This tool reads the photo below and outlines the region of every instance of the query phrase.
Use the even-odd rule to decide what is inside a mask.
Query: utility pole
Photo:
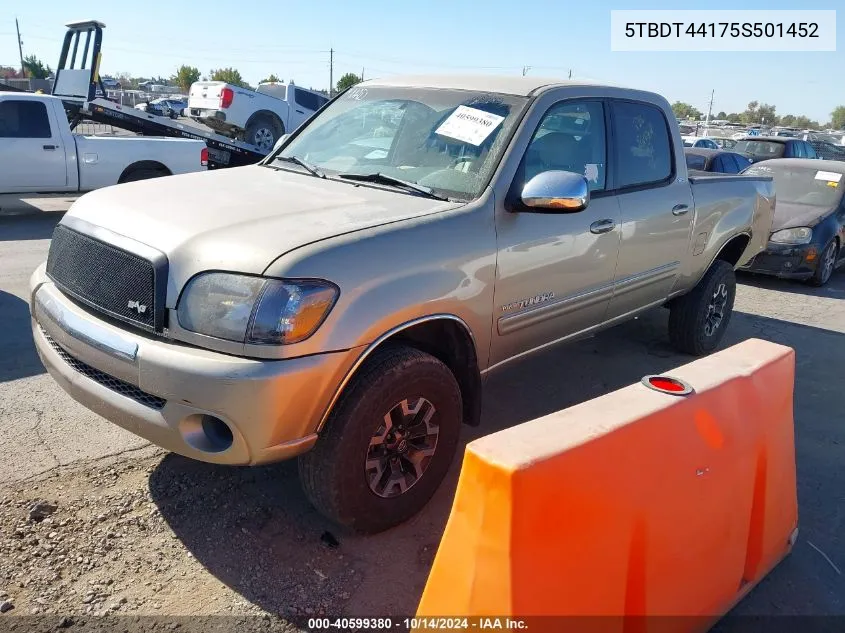
[[[361,71],[360,81],[363,82],[364,80],[364,67],[362,67],[362,73]]]
[[[529,66],[523,66],[522,69],[522,76],[526,76],[529,69],[530,71],[531,67]]]
[[[705,129],[709,128],[709,122],[711,117],[714,98],[715,90],[711,90],[711,97],[708,108],[708,111],[705,122]]]
[[[15,20],[20,60],[22,77],[26,79],[26,73],[22,51],[22,42],[19,28],[18,19],[16,18]]]
[[[333,47],[330,50],[330,59],[329,68],[330,72],[329,77],[329,89],[328,94],[330,99],[332,97],[334,89],[333,80]]]
[[[568,78],[571,79],[572,77],[572,70],[570,69],[568,74]]]

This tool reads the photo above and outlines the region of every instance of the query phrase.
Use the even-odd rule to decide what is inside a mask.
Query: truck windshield
[[[455,90],[370,86],[351,89],[323,111],[296,136],[273,161],[278,165],[294,156],[319,169],[329,177],[380,174],[424,187],[443,197],[471,200],[479,196],[500,159],[512,131],[528,102],[527,98],[501,94]],[[360,183],[361,179],[347,181]]]
[[[829,208],[836,206],[842,199],[845,188],[845,175],[839,171],[822,170],[806,167],[782,166],[763,163],[747,169],[742,173],[752,175],[763,175],[773,177],[778,202],[815,206]]]

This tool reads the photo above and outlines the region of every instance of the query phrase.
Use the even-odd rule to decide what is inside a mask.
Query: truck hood
[[[813,227],[833,211],[837,207],[824,207],[802,204],[784,202],[777,200],[775,207],[772,229],[773,232],[781,229],[797,227]]]
[[[193,275],[206,270],[223,270],[260,274],[278,257],[301,246],[339,235],[406,219],[449,210],[460,205],[392,191],[318,178],[309,175],[259,166],[248,166],[123,184],[94,191],[81,197],[67,214],[155,248],[167,255],[170,268],[168,304],[172,306],[180,289]]]

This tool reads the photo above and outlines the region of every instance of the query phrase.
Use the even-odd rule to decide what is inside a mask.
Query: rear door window
[[[667,181],[672,174],[672,162],[673,158],[668,125],[662,110],[650,104],[620,101],[612,102],[612,117],[614,129],[617,179],[616,187],[621,188],[657,184]]]
[[[300,89],[295,89],[295,100],[296,104],[309,110],[316,111],[322,105],[317,95]]]

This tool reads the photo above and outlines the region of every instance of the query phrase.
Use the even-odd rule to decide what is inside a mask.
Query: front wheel
[[[833,273],[836,266],[836,262],[838,250],[836,240],[832,239],[826,246],[821,255],[818,261],[816,269],[813,275],[808,281],[808,284],[819,287],[825,285],[829,280]]]
[[[669,330],[670,342],[679,351],[698,356],[702,356],[713,352],[720,344],[731,318],[736,292],[736,282],[733,266],[726,261],[716,260],[696,286],[687,294],[674,300],[670,307]]]
[[[315,447],[299,458],[300,476],[304,491],[314,506],[324,515],[336,522],[360,532],[378,532],[402,523],[421,510],[437,489],[446,474],[456,452],[462,418],[462,403],[460,389],[451,371],[438,359],[416,349],[403,346],[389,346],[375,352],[347,388],[329,418]]]

